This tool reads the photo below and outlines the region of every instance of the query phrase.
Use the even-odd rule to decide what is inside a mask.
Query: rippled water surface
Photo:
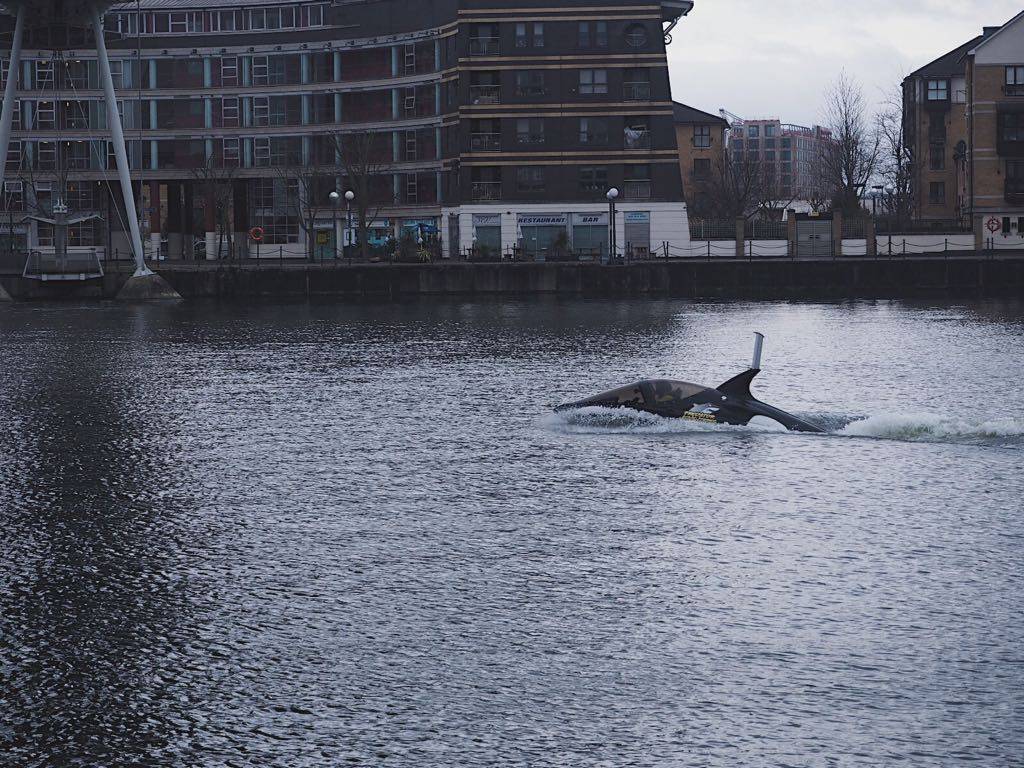
[[[22,766],[757,766],[1024,766],[1024,566],[1024,305],[724,304],[539,300],[326,306],[0,306],[0,765]],[[796,435],[765,428],[713,428],[600,410],[555,417],[551,406],[642,377],[668,376],[715,385],[746,367],[752,330],[768,334],[764,371],[754,389],[764,401],[829,424],[829,435]]]

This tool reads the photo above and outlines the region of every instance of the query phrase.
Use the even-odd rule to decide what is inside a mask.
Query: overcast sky
[[[675,27],[669,53],[674,99],[715,114],[723,107],[745,118],[778,117],[787,122],[811,125],[822,120],[822,94],[842,68],[859,77],[871,102],[883,101],[883,90],[895,88],[903,76],[981,33],[981,27],[1002,24],[1024,9],[1024,0],[696,0],[694,10]]]

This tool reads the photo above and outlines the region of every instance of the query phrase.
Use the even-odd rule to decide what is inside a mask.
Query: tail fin
[[[751,393],[750,386],[753,379],[760,373],[760,369],[750,369],[741,373],[715,388],[727,396],[743,399],[755,399]]]

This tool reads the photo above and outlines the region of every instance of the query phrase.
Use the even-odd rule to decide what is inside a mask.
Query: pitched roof
[[[714,124],[719,123],[724,126],[728,125],[727,121],[718,115],[714,115],[697,109],[693,107],[673,101],[674,122],[678,124]]]
[[[990,34],[983,35],[981,40],[976,47],[974,47],[968,52],[973,55],[977,49],[987,45],[993,38],[997,36],[1005,30],[1014,25],[1024,17],[1024,10],[1005,24],[998,28]]]
[[[940,77],[949,77],[966,74],[966,56],[977,44],[986,39],[984,34],[976,37],[920,68],[910,73],[909,77],[933,78]]]

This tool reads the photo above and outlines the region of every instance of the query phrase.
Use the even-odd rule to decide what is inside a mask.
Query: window
[[[608,188],[608,174],[606,166],[581,166],[579,170],[579,187],[582,192],[595,192],[603,194],[607,192]]]
[[[581,48],[607,48],[608,44],[608,31],[607,22],[600,21],[598,22],[580,22],[578,25],[578,46]]]
[[[947,101],[949,98],[949,80],[929,80],[927,84],[927,101]]]
[[[544,24],[539,22],[530,24],[524,22],[516,23],[515,30],[515,48],[527,48],[531,46],[535,48],[543,48],[545,43],[544,30]]]
[[[711,162],[709,158],[696,158],[693,162],[693,177],[696,179],[705,179],[710,177],[711,166]]]
[[[756,125],[748,126],[747,134],[749,138],[754,138],[759,137],[760,133],[760,128]]]
[[[546,92],[544,76],[544,72],[537,70],[516,72],[516,95],[523,97],[532,97],[543,96]]]
[[[580,70],[579,75],[579,93],[582,95],[591,95],[608,94],[608,89],[607,70],[591,70]]]
[[[527,25],[525,22],[516,23],[515,30],[515,48],[527,48],[529,39],[527,33]]]
[[[999,114],[999,120],[997,132],[997,150],[999,154],[1015,156],[1021,149],[1021,144],[1024,140],[1024,113],[1004,112]]]
[[[517,120],[517,143],[522,144],[543,144],[545,140],[544,121],[538,118],[521,118]]]
[[[945,145],[939,144],[932,144],[929,149],[929,170],[944,170],[945,166]]]
[[[700,148],[709,148],[711,145],[711,130],[710,126],[696,126],[694,129],[694,133],[693,142],[695,147]]]
[[[1006,79],[1005,81],[1007,86],[1024,86],[1024,66],[1007,66],[1005,70]]]
[[[946,194],[945,191],[945,182],[931,182],[929,185],[929,202],[932,204],[941,204],[945,203]]]
[[[646,28],[641,24],[633,24],[626,29],[625,40],[627,46],[633,48],[642,48],[646,46],[648,42],[648,37]]]
[[[781,149],[790,149],[792,146],[792,139],[788,138],[781,138]]]
[[[605,118],[586,117],[588,118],[580,118],[580,144],[595,145],[599,146],[608,144],[608,120]]]
[[[946,126],[944,118],[940,115],[936,115],[929,121],[928,136],[931,143],[943,143],[946,139]]]
[[[223,165],[229,167],[237,167],[240,162],[240,155],[239,140],[236,136],[235,138],[224,138],[222,155],[223,161]]]
[[[767,138],[774,138],[776,135],[776,126],[772,125],[765,125],[764,136]]]
[[[309,18],[308,25],[311,27],[323,26],[324,22],[324,5],[311,5],[308,10]]]
[[[545,176],[543,167],[533,166],[516,168],[516,179],[517,191],[522,192],[542,192],[545,188]]]

